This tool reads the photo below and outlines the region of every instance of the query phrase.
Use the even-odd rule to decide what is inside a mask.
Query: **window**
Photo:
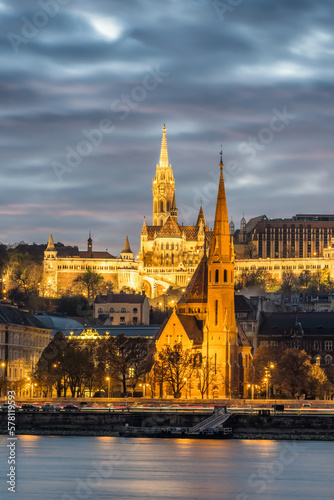
[[[227,280],[227,271],[225,268],[224,273],[224,281],[226,284]]]
[[[321,343],[322,345],[321,341],[315,341],[314,340],[313,345],[314,350],[318,350],[317,351],[321,350],[322,346]]]
[[[215,271],[215,283],[219,283],[219,271],[217,268]]]
[[[138,318],[137,317],[133,317],[133,323],[135,326],[138,322]]]
[[[268,341],[261,341],[260,344],[261,346],[268,347]]]
[[[125,313],[126,311],[126,309],[125,308],[121,308],[121,313]]]
[[[110,319],[111,324],[114,320],[114,317],[111,316]]]
[[[110,309],[110,313],[114,313],[114,308],[111,307]]]
[[[329,340],[325,341],[325,350],[328,351],[332,351],[333,349],[333,342],[332,340]]]
[[[247,313],[242,312],[238,312],[237,314],[237,318],[247,318]]]
[[[120,323],[125,323],[125,317],[120,317]]]
[[[135,372],[133,367],[130,367],[129,370],[129,378],[133,378],[135,376]]]
[[[218,323],[218,300],[216,300],[215,303],[215,325],[219,324]]]
[[[98,313],[103,313],[103,309],[102,308],[98,308]]]
[[[331,365],[332,363],[332,356],[328,355],[326,355],[325,358],[325,364],[327,365]]]

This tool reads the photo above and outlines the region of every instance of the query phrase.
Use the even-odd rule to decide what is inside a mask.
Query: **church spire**
[[[50,235],[46,250],[55,250],[55,247],[53,237],[51,232]]]
[[[124,246],[122,251],[120,255],[122,259],[134,260],[133,259],[133,253],[131,250],[129,242],[128,235],[126,235]]]
[[[168,164],[168,159],[166,131],[165,123],[162,130],[163,132],[159,164],[156,165],[155,177],[153,180],[153,226],[162,226],[171,214],[172,207],[175,188],[175,182],[171,165]],[[174,206],[173,211],[173,217],[176,218],[177,214]]]
[[[168,154],[167,145],[166,132],[166,128],[165,123],[162,130],[163,132],[163,134],[161,146],[160,158],[159,167],[162,167],[167,168],[168,166]]]
[[[222,150],[220,153],[220,177],[214,225],[212,241],[210,252],[210,259],[226,260],[231,258],[230,232],[225,190],[223,174],[223,169]]]
[[[132,253],[129,242],[128,235],[126,235],[126,237],[123,250],[122,249],[122,253]]]

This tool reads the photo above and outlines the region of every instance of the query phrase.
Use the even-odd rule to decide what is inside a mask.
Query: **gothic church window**
[[[219,283],[219,271],[217,268],[215,271],[215,283]]]
[[[225,268],[224,273],[224,281],[226,284],[227,280],[227,271]]]
[[[218,323],[218,300],[216,300],[215,303],[215,325],[219,324]]]

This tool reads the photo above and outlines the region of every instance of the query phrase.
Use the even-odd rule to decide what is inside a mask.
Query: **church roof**
[[[176,236],[181,237],[181,232],[178,225],[172,217],[169,217],[165,223],[160,229],[159,234],[159,236],[165,236],[174,237]]]
[[[239,346],[246,347],[251,347],[250,341],[249,340],[238,321],[237,324],[237,328],[238,332],[237,341]]]
[[[201,345],[203,342],[203,322],[199,320],[194,316],[183,315],[178,313],[177,315],[183,327],[186,332],[189,339],[192,340],[194,345]]]
[[[47,326],[29,313],[21,310],[15,307],[4,305],[0,305],[0,324],[8,324],[24,326],[37,328],[44,329],[49,329]]]
[[[146,229],[148,237],[149,240],[153,240],[155,236],[155,234],[158,234],[162,226],[155,225],[153,226],[146,225]]]
[[[117,258],[109,253],[110,252],[104,251],[92,251],[94,252],[86,251],[79,251],[78,253],[79,258],[86,259],[115,259]]]
[[[95,299],[94,303],[100,304],[105,303],[109,304],[110,303],[129,303],[136,304],[140,303],[141,304],[145,301],[146,295],[136,294],[127,294],[123,293],[119,294],[107,293],[109,294],[102,295],[98,295]]]
[[[194,316],[185,315],[176,313],[176,315],[185,331],[189,339],[192,340],[194,345],[201,345],[203,342],[203,322],[199,320]],[[155,342],[159,339],[171,317],[166,319],[160,327],[155,337]]]
[[[187,240],[193,240],[197,239],[198,232],[199,228],[198,226],[180,226],[181,231],[184,233]]]
[[[197,267],[183,295],[177,304],[194,303],[207,303],[208,281],[208,272],[207,259],[206,255],[204,255]]]

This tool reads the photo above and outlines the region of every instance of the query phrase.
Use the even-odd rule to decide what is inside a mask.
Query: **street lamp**
[[[266,384],[266,399],[269,399],[269,380],[267,376],[265,379],[264,377],[264,381]]]
[[[187,382],[188,384],[187,378],[184,378],[186,390],[186,400],[188,396],[187,386]]]
[[[107,396],[109,400],[110,394],[110,377],[106,377],[106,379],[108,383],[108,392]]]

